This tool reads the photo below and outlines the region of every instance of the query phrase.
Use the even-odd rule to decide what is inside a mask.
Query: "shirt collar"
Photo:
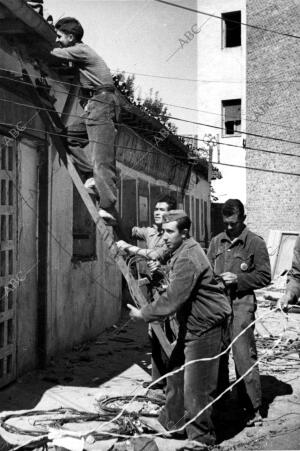
[[[181,245],[172,253],[171,257],[172,259],[178,256],[181,251],[185,248],[190,248],[194,246],[194,245],[198,243],[191,237],[186,239],[185,239]]]
[[[247,236],[249,231],[247,227],[245,226],[240,235],[232,241],[229,237],[226,232],[222,232],[221,237],[221,241],[225,241],[229,242],[233,244],[237,242],[240,242],[245,243]]]
[[[154,235],[161,236],[163,234],[163,230],[162,228],[159,232],[157,225],[155,223],[152,227],[150,232],[149,235],[154,236]]]

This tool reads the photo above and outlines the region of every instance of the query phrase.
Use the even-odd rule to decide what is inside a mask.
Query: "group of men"
[[[228,353],[223,353],[229,343],[237,337],[232,347],[237,378],[242,379],[238,385],[240,402],[248,412],[250,425],[260,420],[261,390],[253,326],[256,304],[254,290],[266,286],[271,280],[270,264],[265,241],[246,227],[244,206],[238,199],[230,199],[224,204],[223,213],[225,231],[212,239],[206,256],[200,245],[190,235],[191,220],[183,210],[177,210],[174,199],[165,197],[158,200],[154,213],[154,227],[133,229],[133,236],[146,241],[146,248],[142,249],[122,241],[117,242],[118,249],[133,254],[139,254],[146,259],[153,275],[162,264],[167,267],[169,284],[152,302],[140,309],[128,304],[130,315],[148,322],[161,321],[175,314],[178,328],[175,345],[170,358],[166,363],[157,347],[153,345],[153,380],[161,375],[179,368],[185,363],[185,369],[167,376],[166,402],[158,420],[165,431],[185,430],[189,439],[208,445],[215,444],[216,437],[211,404],[216,394],[222,394],[229,386]],[[100,200],[100,216],[107,221],[118,221],[116,206],[116,168],[114,143],[116,132],[114,122],[118,119],[119,109],[118,101],[110,72],[103,59],[82,41],[83,28],[75,18],[67,17],[58,21],[55,26],[58,45],[52,52],[54,56],[74,63],[78,67],[82,89],[81,102],[84,108],[83,117],[68,127],[68,137],[69,150],[81,172],[85,174],[86,188],[95,190]],[[297,282],[290,284],[281,305],[285,305],[299,295],[299,239],[292,275]]]
[[[240,403],[247,412],[249,425],[260,422],[261,390],[254,334],[254,328],[250,326],[255,317],[256,303],[254,290],[269,284],[271,277],[269,258],[264,240],[249,230],[245,225],[245,216],[243,204],[238,199],[229,199],[223,206],[223,219],[226,230],[212,239],[206,256],[201,247],[189,234],[191,222],[184,210],[169,210],[169,204],[156,203],[156,212],[160,205],[165,212],[161,218],[158,214],[154,218],[155,224],[153,228],[143,228],[138,230],[138,236],[146,241],[146,249],[141,249],[121,241],[117,243],[120,250],[133,254],[140,254],[149,259],[152,272],[156,269],[159,261],[163,264],[167,262],[168,274],[170,282],[165,291],[153,302],[139,310],[129,304],[131,316],[149,322],[161,320],[176,313],[179,329],[176,343],[167,366],[162,369],[164,373],[175,370],[183,364],[188,364],[184,370],[167,377],[166,403],[158,419],[165,430],[170,431],[179,429],[190,420],[196,419],[185,427],[188,438],[207,445],[213,444],[216,439],[215,429],[212,419],[212,409],[210,405],[216,394],[222,394],[229,386],[228,352],[215,359],[225,350],[233,339],[240,335],[233,345],[232,350],[237,376],[241,381],[238,385]],[[153,349],[152,362],[160,361],[161,355]],[[188,362],[201,359],[198,363],[189,364]],[[153,373],[154,379],[160,374]],[[148,240],[149,234],[153,240]],[[204,409],[203,414],[197,416]]]

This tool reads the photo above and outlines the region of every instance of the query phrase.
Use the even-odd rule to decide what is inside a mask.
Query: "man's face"
[[[59,42],[62,48],[63,47],[68,47],[74,44],[74,36],[71,34],[67,34],[59,30],[56,30],[57,38],[56,37],[56,42]]]
[[[227,217],[223,216],[223,220],[226,232],[231,239],[238,237],[241,233],[244,227],[244,223],[245,217],[239,217],[238,214],[234,214],[231,216]]]
[[[169,250],[174,251],[181,245],[184,239],[184,235],[178,230],[176,221],[170,221],[172,222],[164,223],[162,226],[164,233],[163,238]]]
[[[168,203],[164,202],[159,202],[155,205],[154,212],[154,221],[156,225],[158,225],[162,224],[163,213],[168,211],[169,207]]]

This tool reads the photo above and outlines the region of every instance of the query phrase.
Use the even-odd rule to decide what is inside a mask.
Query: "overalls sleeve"
[[[237,274],[237,291],[240,292],[251,291],[260,288],[264,287],[270,283],[271,279],[271,271],[269,257],[266,245],[263,239],[259,237],[253,241],[253,264],[254,268],[252,271],[243,273]]]
[[[170,273],[170,284],[166,291],[156,300],[141,309],[141,313],[144,320],[148,322],[158,320],[174,313],[188,300],[195,285],[198,279],[199,272],[196,268],[194,263],[187,257],[178,258],[174,264],[174,266]]]
[[[216,240],[212,239],[209,246],[207,253],[207,257],[212,267],[213,268],[214,268],[214,264],[216,256],[216,250],[215,241]]]

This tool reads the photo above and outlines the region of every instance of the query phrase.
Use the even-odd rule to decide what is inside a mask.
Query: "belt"
[[[96,89],[90,89],[82,87],[81,88],[81,95],[82,95],[84,99],[90,98],[96,95],[107,92],[114,93],[115,93],[115,87],[111,85],[106,85],[108,86],[103,86],[99,87]]]
[[[90,90],[93,96],[94,95],[100,94],[104,92],[109,92],[114,93],[115,91],[115,87],[113,86],[102,86],[98,88]]]

